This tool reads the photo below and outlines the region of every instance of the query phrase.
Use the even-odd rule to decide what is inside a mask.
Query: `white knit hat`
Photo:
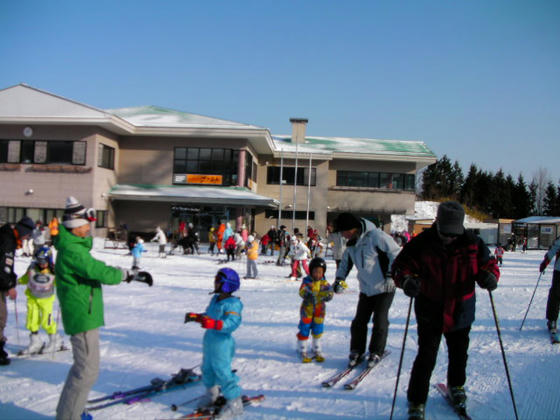
[[[95,221],[95,210],[89,209],[84,208],[76,198],[72,196],[69,196],[66,201],[66,205],[65,210],[63,216],[63,224],[66,228],[71,229],[79,227],[88,224],[92,221]]]

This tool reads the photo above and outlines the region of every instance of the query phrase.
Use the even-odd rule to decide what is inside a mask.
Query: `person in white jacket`
[[[342,234],[347,240],[346,247],[336,274],[336,278],[333,285],[335,293],[340,293],[347,287],[345,280],[353,266],[357,268],[360,293],[356,313],[351,325],[351,335],[349,365],[353,366],[363,360],[366,347],[369,320],[373,317],[373,326],[372,333],[368,348],[369,352],[368,364],[374,364],[381,358],[385,350],[389,326],[388,313],[395,294],[395,284],[390,276],[392,263],[400,251],[400,247],[396,244],[392,237],[384,232],[369,221],[349,213],[341,213],[335,221],[336,230]]]
[[[151,240],[152,242],[157,241],[159,245],[159,256],[162,258],[166,258],[166,256],[165,247],[167,243],[167,239],[164,231],[158,226],[156,229],[156,234]]]
[[[290,250],[288,256],[290,256],[292,260],[291,268],[292,268],[290,279],[293,280],[297,280],[298,274],[298,269],[301,264],[306,274],[309,275],[309,270],[307,261],[310,257],[311,253],[308,247],[300,240],[296,236],[292,236]]]
[[[558,237],[545,255],[544,258],[539,267],[541,274],[545,270],[554,257],[556,257],[553,274],[552,283],[549,292],[546,309],[547,326],[550,332],[557,333],[557,320],[560,309],[560,237]]]

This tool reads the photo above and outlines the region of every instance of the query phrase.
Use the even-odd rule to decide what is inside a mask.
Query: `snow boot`
[[[40,353],[44,345],[44,343],[41,339],[38,333],[39,332],[31,332],[30,335],[30,343],[27,348],[21,351],[21,354],[27,354],[31,355]]]
[[[214,405],[220,395],[220,387],[217,385],[207,388],[207,389],[205,394],[200,398],[197,404],[197,408],[202,409],[210,407]]]
[[[319,337],[313,337],[313,340],[312,345],[313,349],[314,357],[317,362],[324,362],[325,360],[324,353],[323,355],[320,339]]]
[[[63,343],[62,341],[62,337],[59,335],[55,333],[56,334],[49,334],[49,342],[42,348],[41,353],[47,354],[53,352],[57,351],[61,349]]]
[[[243,404],[241,396],[233,399],[227,400],[225,405],[220,409],[218,414],[214,417],[215,419],[226,420],[234,419],[234,418],[243,414]]]
[[[309,340],[301,340],[298,338],[297,344],[298,348],[298,352],[301,358],[303,363],[307,363],[311,362],[312,358],[310,356],[307,351],[307,341]]]
[[[409,401],[408,406],[408,419],[411,420],[424,420],[425,416],[425,404],[416,404]]]
[[[4,341],[0,341],[0,365],[9,365],[11,361],[10,360],[8,356],[8,354],[4,349],[5,342]]]
[[[466,399],[467,399],[465,391],[463,387],[464,386],[456,386],[452,387],[449,387],[449,393],[452,403],[455,407],[464,408],[466,407]]]
[[[363,359],[363,354],[356,351],[355,350],[351,350],[349,357],[349,360],[348,367],[353,367],[360,363]]]
[[[554,333],[558,332],[557,331],[557,321],[555,320],[548,320],[547,323],[547,327],[549,331],[549,332]]]

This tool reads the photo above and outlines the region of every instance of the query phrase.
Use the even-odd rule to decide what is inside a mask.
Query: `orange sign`
[[[207,184],[222,185],[222,175],[213,175],[193,174],[186,174],[186,184]]]

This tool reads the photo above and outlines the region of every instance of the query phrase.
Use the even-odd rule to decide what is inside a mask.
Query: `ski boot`
[[[312,357],[308,354],[307,349],[307,340],[300,340],[298,337],[298,344],[297,342],[298,348],[298,352],[300,355],[303,363],[309,363],[312,361]]]
[[[356,351],[351,350],[349,357],[349,360],[348,367],[353,367],[360,363],[363,359],[363,353],[360,353]]]
[[[325,358],[322,352],[322,348],[321,344],[320,339],[319,337],[313,337],[313,341],[312,345],[313,349],[314,357],[316,361],[321,363],[325,361]]]
[[[214,417],[215,419],[226,420],[232,419],[243,414],[243,404],[241,396],[233,399],[227,400],[225,404]]]
[[[30,335],[30,343],[27,348],[24,349],[17,353],[20,355],[31,355],[40,353],[44,346],[44,342],[41,339],[38,333],[39,332],[31,332]]]
[[[547,323],[547,327],[550,333],[557,333],[557,321],[555,320],[548,320]]]
[[[49,334],[49,342],[41,349],[41,353],[46,353],[46,354],[57,351],[61,349],[63,344],[62,339],[59,335],[55,333],[56,334]]]
[[[448,387],[451,400],[454,407],[459,412],[466,410],[466,403],[467,397],[463,386],[455,386],[453,387]]]
[[[367,363],[368,367],[372,367],[376,365],[381,359],[382,358],[378,355],[374,353],[370,353],[368,356]]]
[[[11,361],[10,360],[8,356],[8,354],[4,349],[5,342],[4,341],[0,341],[0,365],[9,365]]]
[[[411,420],[424,420],[425,416],[425,404],[416,404],[412,402],[408,401],[408,419]]]
[[[207,389],[205,394],[200,398],[197,404],[197,409],[205,409],[214,405],[218,399],[220,395],[220,387],[217,385],[207,388]]]

